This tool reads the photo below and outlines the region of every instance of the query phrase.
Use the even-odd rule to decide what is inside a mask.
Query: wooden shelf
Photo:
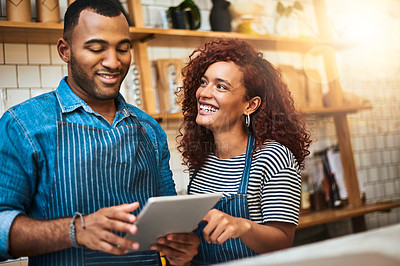
[[[46,44],[56,44],[58,39],[62,36],[63,28],[63,24],[59,23],[51,23],[29,22],[20,22],[4,21],[0,21],[0,42],[11,43],[23,43]]]
[[[328,223],[345,219],[357,217],[364,215],[364,214],[381,211],[388,211],[394,208],[400,207],[400,202],[381,202],[383,203],[368,204],[362,205],[358,207],[347,207],[340,209],[330,209],[302,214],[300,215],[299,222],[297,229],[299,229]]]
[[[309,115],[314,114],[320,116],[325,116],[339,114],[355,113],[361,110],[365,110],[370,109],[373,107],[370,105],[365,105],[361,106],[355,106],[333,107],[311,108],[303,108],[300,112],[305,115]],[[157,120],[172,119],[179,119],[183,118],[183,117],[181,113],[159,113],[157,114],[151,114],[151,116]]]
[[[152,46],[177,47],[196,47],[207,40],[218,38],[236,38],[250,41],[257,49],[279,51],[305,52],[317,46],[326,45],[332,46],[336,49],[344,49],[350,45],[344,44],[331,44],[310,38],[302,38],[298,39],[265,35],[252,35],[230,32],[195,31],[191,30],[165,29],[130,27],[130,32],[132,41],[145,42]],[[20,22],[4,21],[0,21],[0,42],[11,43],[57,44],[58,38],[62,37],[63,23]]]
[[[196,47],[208,40],[218,38],[236,38],[249,41],[258,49],[263,50],[282,51],[305,52],[317,46],[328,45],[333,47],[338,50],[347,48],[351,45],[347,44],[331,43],[325,42],[312,38],[291,38],[266,35],[254,35],[232,32],[195,31],[191,30],[171,29],[161,29],[149,28],[131,27],[132,40],[142,42],[146,42],[152,46],[179,47]]]

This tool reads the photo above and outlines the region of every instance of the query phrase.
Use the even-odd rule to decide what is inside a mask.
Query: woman
[[[201,48],[197,49],[190,55],[188,64],[183,69],[183,88],[182,105],[184,120],[180,128],[180,139],[178,147],[182,153],[184,162],[190,170],[189,194],[224,192],[224,198],[204,217],[204,221],[197,230],[202,242],[198,254],[191,263],[196,264],[209,264],[237,259],[284,248],[291,247],[298,219],[301,187],[301,170],[304,166],[304,159],[309,153],[310,137],[300,116],[295,110],[292,97],[279,72],[258,52],[247,42],[235,39],[222,39],[208,42]]]

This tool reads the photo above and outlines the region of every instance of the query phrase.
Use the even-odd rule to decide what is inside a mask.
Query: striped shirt
[[[251,220],[258,223],[264,223],[274,221],[291,223],[297,225],[299,212],[301,187],[301,174],[299,166],[294,156],[288,148],[276,142],[266,141],[262,148],[254,152],[251,165],[248,188],[247,190],[248,206]],[[236,194],[238,190],[245,165],[245,154],[229,159],[219,159],[213,153],[207,156],[203,165],[199,170],[195,179],[191,182],[190,194],[197,194],[219,192],[223,192],[225,196]],[[192,176],[193,172],[189,174]]]

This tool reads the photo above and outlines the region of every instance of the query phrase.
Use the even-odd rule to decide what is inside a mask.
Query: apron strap
[[[247,190],[249,179],[249,175],[251,166],[252,158],[251,154],[254,145],[255,139],[253,135],[249,134],[247,144],[245,160],[245,167],[242,175],[241,182],[241,183],[238,189],[238,194],[247,194]],[[189,181],[188,188],[188,194],[190,194],[190,189],[192,185],[192,182],[196,176],[200,168],[196,168],[193,173],[192,176]]]
[[[196,168],[193,173],[192,177],[190,178],[189,183],[187,187],[188,187],[187,192],[189,195],[190,193],[190,189],[192,185],[192,182],[196,176],[199,170],[199,168]]]
[[[245,160],[245,166],[241,180],[241,183],[238,190],[238,194],[247,194],[247,189],[249,181],[249,177],[252,159],[252,157],[251,153],[252,153],[255,140],[254,136],[250,134],[249,133],[247,144]]]

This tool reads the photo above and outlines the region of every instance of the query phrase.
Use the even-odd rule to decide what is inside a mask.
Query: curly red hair
[[[216,62],[225,61],[233,62],[240,67],[243,74],[243,83],[246,91],[245,96],[246,101],[258,95],[262,101],[260,106],[251,116],[251,125],[248,131],[255,136],[255,148],[261,147],[266,140],[273,140],[289,148],[296,158],[301,168],[304,168],[304,159],[309,153],[308,149],[311,143],[310,135],[306,128],[301,116],[294,108],[294,102],[289,91],[280,74],[269,61],[263,58],[263,54],[254,49],[248,42],[237,39],[218,39],[207,42],[201,47],[193,51],[189,58],[188,64],[182,69],[183,81],[181,104],[184,118],[179,130],[178,140],[178,149],[183,155],[183,164],[192,170],[201,166],[208,153],[216,151],[212,132],[203,126],[196,124],[197,108],[196,92],[200,85],[201,78],[210,65]]]

